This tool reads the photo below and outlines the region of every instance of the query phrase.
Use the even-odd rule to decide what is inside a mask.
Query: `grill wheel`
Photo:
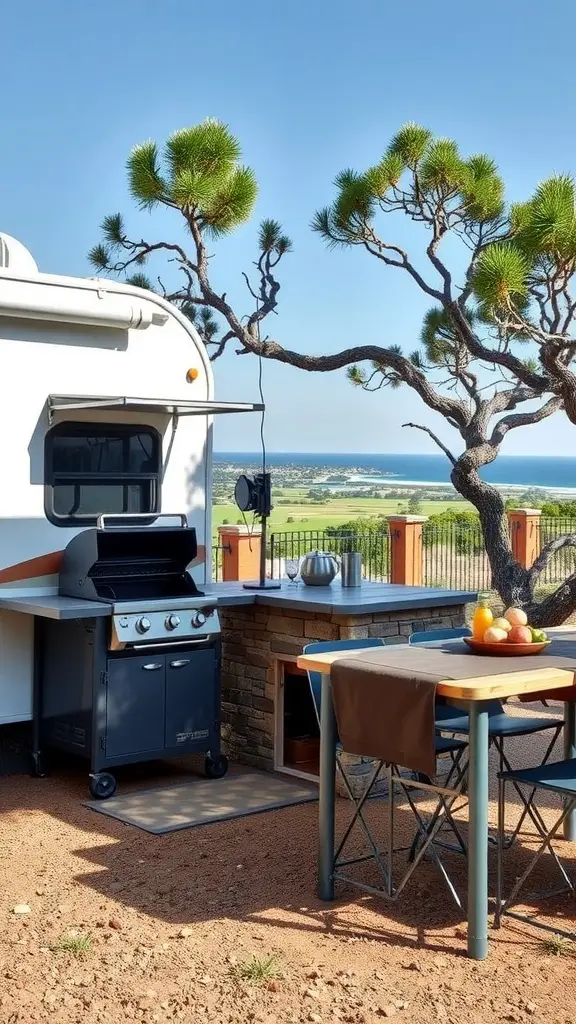
[[[223,777],[227,774],[228,768],[228,758],[222,754],[213,760],[210,756],[205,759],[205,774],[207,778],[214,779],[218,779]]]
[[[110,773],[105,772],[91,775],[89,782],[89,789],[90,793],[94,799],[102,800],[107,799],[113,796],[117,787],[117,782],[115,777]]]

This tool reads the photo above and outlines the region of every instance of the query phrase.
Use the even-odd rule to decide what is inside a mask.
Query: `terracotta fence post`
[[[516,508],[508,510],[508,518],[512,550],[515,559],[526,568],[530,568],[540,552],[541,542],[541,533],[540,526],[541,510],[525,508]]]
[[[422,534],[422,526],[428,517],[412,515],[397,515],[388,517],[390,536],[390,583],[413,586],[421,586],[423,581]]]
[[[259,575],[261,540],[261,527],[250,528],[239,525],[223,525],[218,528],[219,544],[222,550],[222,581],[241,581],[256,580]]]

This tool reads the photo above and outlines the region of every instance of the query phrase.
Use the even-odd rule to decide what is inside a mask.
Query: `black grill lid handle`
[[[188,526],[187,515],[182,513],[118,513],[116,514],[111,513],[98,515],[96,525],[98,530],[105,530],[105,521],[112,519],[115,520],[130,520],[131,523],[133,520],[148,520],[162,518],[175,518],[180,519],[181,527],[186,529]],[[127,528],[130,528],[130,523],[126,523]],[[118,525],[122,526],[122,522]]]

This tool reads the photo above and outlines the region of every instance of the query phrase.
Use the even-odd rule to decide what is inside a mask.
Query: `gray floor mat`
[[[298,779],[267,772],[248,771],[231,773],[221,780],[196,779],[188,783],[136,791],[104,801],[88,801],[86,806],[98,812],[154,834],[159,834],[248,815],[278,808],[316,800],[319,796],[317,787]]]

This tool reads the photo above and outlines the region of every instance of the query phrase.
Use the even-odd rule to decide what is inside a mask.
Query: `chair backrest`
[[[359,639],[324,641],[312,642],[304,647],[303,654],[310,654],[335,651],[356,650],[383,646],[385,641],[381,638],[372,638],[368,639]],[[316,712],[318,722],[320,726],[321,698],[321,673],[313,671],[307,671],[312,696]]]
[[[420,644],[439,640],[456,639],[472,635],[470,629],[466,627],[459,627],[457,628],[442,628],[433,630],[416,632],[409,635],[408,644]]]
[[[466,627],[458,627],[456,628],[442,628],[434,630],[416,632],[410,635],[408,644],[415,645],[441,640],[456,639],[472,635],[471,630]],[[489,714],[498,714],[503,712],[503,703],[498,700],[488,701],[488,708]],[[440,703],[444,703],[443,699]]]

